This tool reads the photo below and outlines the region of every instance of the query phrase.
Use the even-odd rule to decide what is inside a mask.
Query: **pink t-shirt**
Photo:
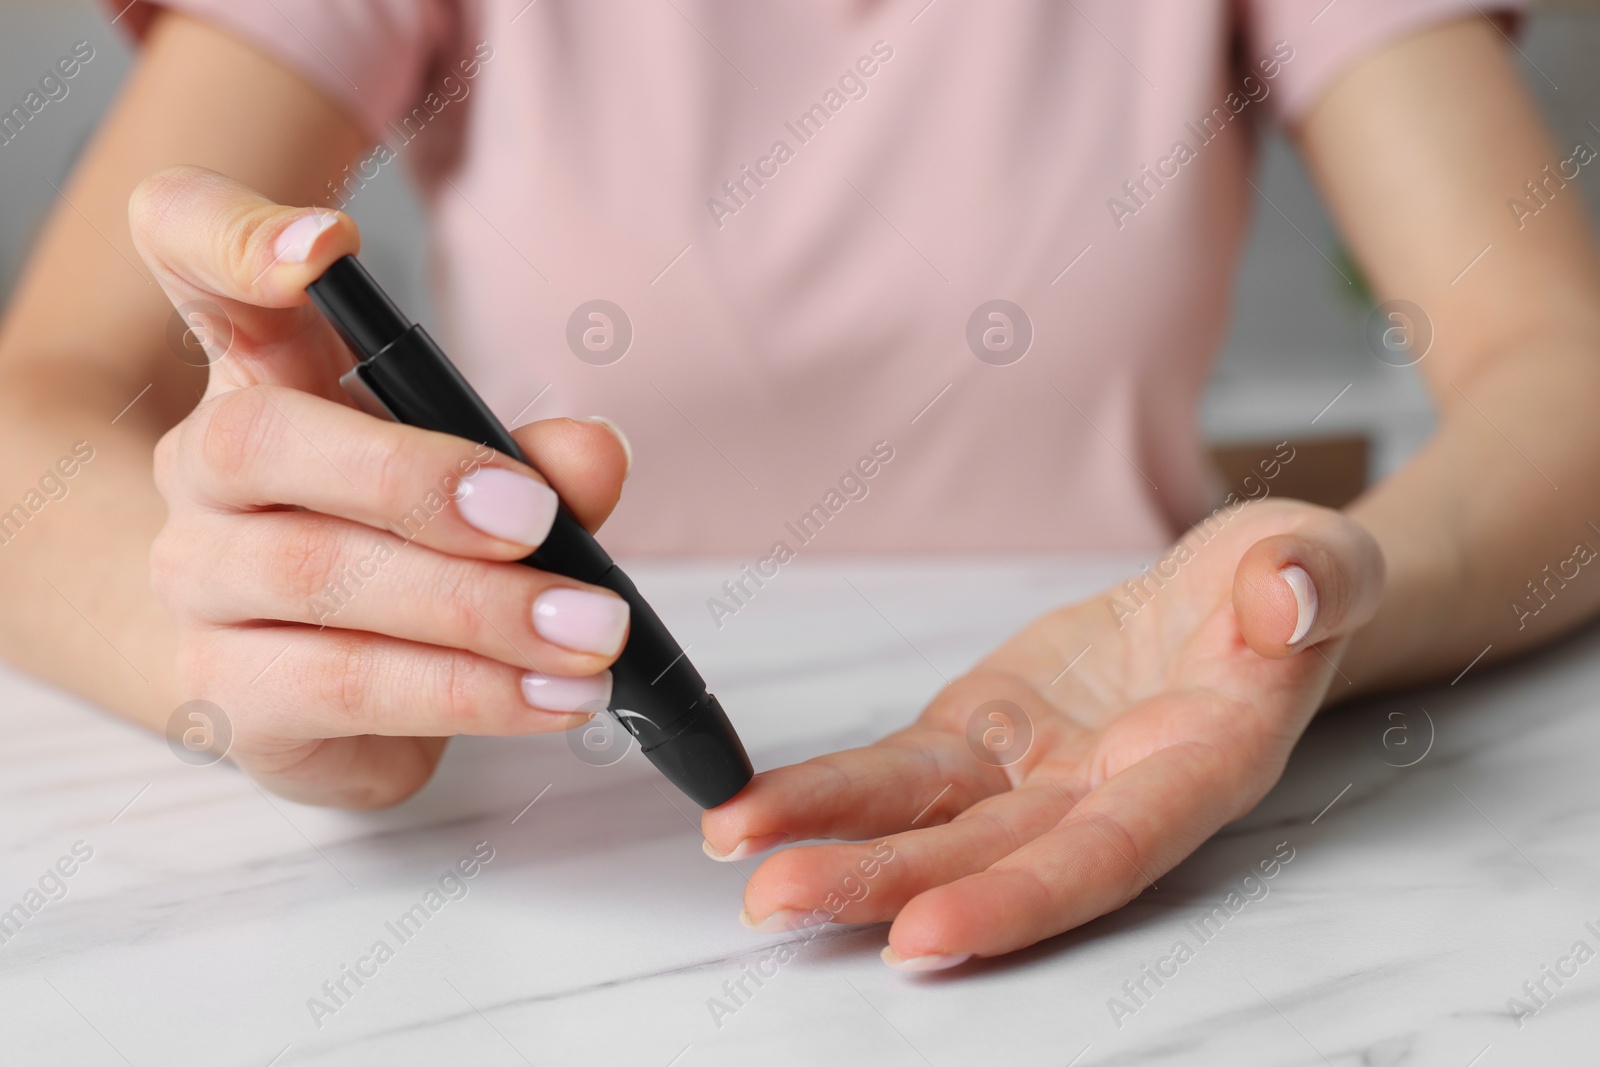
[[[1197,405],[1223,331],[1253,193],[1248,183],[1257,120],[1297,121],[1345,68],[1390,40],[1492,4],[1454,0],[616,0],[163,0],[255,42],[345,106],[383,146],[352,169],[328,203],[359,199],[362,178],[399,164],[415,172],[436,223],[433,268],[445,320],[432,330],[504,420],[604,413],[626,429],[636,452],[632,477],[601,541],[614,553],[769,555],[780,540],[795,552],[1153,549],[1217,502],[1197,430]],[[153,13],[141,5],[120,19],[138,32]]]

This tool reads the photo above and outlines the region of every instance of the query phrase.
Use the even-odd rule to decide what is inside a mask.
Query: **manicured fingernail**
[[[629,612],[627,603],[617,596],[573,588],[554,588],[543,592],[534,602],[532,610],[534,628],[545,639],[571,650],[611,656],[620,650],[628,626]]]
[[[633,451],[626,435],[616,423],[604,416],[595,415],[586,417],[580,420],[600,425],[606,428],[615,436],[622,447],[625,457],[625,471],[624,478],[630,472],[633,461]]]
[[[778,909],[759,922],[755,922],[745,910],[741,909],[740,916],[741,923],[752,930],[765,933],[780,933],[820,925],[828,920],[814,911],[804,911],[793,909]]]
[[[554,491],[538,480],[502,468],[484,467],[462,479],[455,496],[458,511],[466,522],[490,536],[532,547],[542,544],[556,517],[559,501]]]
[[[565,677],[548,675],[538,672],[529,672],[523,676],[521,687],[525,700],[535,708],[558,712],[600,711],[609,703],[614,680],[609,670],[590,677]]]
[[[702,848],[706,855],[712,859],[723,862],[737,861],[765,851],[793,839],[791,834],[780,832],[740,840],[731,851],[724,853],[717,850],[707,840],[703,840]]]
[[[971,954],[947,955],[928,955],[905,958],[898,955],[890,948],[886,946],[880,954],[886,964],[900,970],[910,972],[927,972],[947,969],[957,966],[971,958]]]
[[[1318,605],[1317,592],[1307,571],[1297,565],[1289,565],[1279,571],[1280,576],[1290,588],[1295,598],[1297,607],[1297,618],[1294,630],[1286,644],[1292,646],[1298,643],[1307,635],[1314,624]]]
[[[303,263],[308,259],[318,237],[337,223],[337,215],[331,212],[314,212],[298,219],[287,227],[278,235],[274,245],[275,263]]]

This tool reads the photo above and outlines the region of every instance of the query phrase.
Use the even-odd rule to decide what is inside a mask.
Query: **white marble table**
[[[434,783],[403,807],[375,814],[336,813],[268,799],[228,765],[191,767],[154,738],[10,672],[0,678],[0,910],[45,879],[54,895],[0,946],[0,1064],[10,1065],[600,1064],[701,1067],[717,1064],[1424,1064],[1454,1067],[1593,1062],[1600,1028],[1600,962],[1571,958],[1575,941],[1600,950],[1597,880],[1600,634],[1588,633],[1514,669],[1473,668],[1460,683],[1320,719],[1267,801],[1121,912],[1010,958],[920,979],[888,970],[877,958],[886,927],[825,930],[718,1025],[707,1002],[785,937],[750,933],[736,921],[747,864],[714,864],[701,855],[691,804],[663,787],[637,752],[604,769],[579,761],[562,738],[456,741]],[[1044,607],[1087,590],[1112,573],[1112,561],[948,565],[798,562],[717,632],[703,604],[735,566],[632,567],[738,722],[760,767],[864,741],[898,724],[993,641]],[[390,927],[482,841],[494,855],[469,878],[402,942]],[[1184,938],[1194,952],[1174,973],[1135,1002],[1125,992]],[[1255,896],[1204,943],[1193,932],[1199,919],[1241,887]],[[349,965],[369,974],[316,1019],[307,1002]],[[1506,1003],[1542,978],[1550,996],[1519,1028]],[[1294,855],[1261,890],[1241,881],[1283,841]],[[381,939],[393,956],[360,962]],[[1544,967],[1577,971],[1557,986]]]

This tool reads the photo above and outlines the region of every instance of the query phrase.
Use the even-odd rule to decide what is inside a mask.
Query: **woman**
[[[5,652],[20,665],[156,727],[181,700],[207,698],[229,710],[238,764],[271,789],[307,802],[389,805],[422,787],[451,734],[563,730],[605,693],[627,615],[614,596],[514,565],[548,530],[555,495],[520,464],[355,411],[335,384],[349,357],[304,299],[305,284],[359,243],[345,206],[387,165],[412,167],[435,215],[448,347],[507,421],[552,486],[590,528],[609,516],[636,452],[627,505],[602,540],[617,554],[707,552],[763,559],[863,455],[878,457],[867,495],[816,520],[816,551],[1157,549],[1198,521],[1150,574],[1037,620],[940,694],[913,725],[872,746],[773,771],[704,819],[708,853],[738,859],[792,839],[849,841],[775,854],[749,879],[744,919],[765,930],[825,912],[844,922],[893,920],[884,959],[920,971],[1015,950],[1116,908],[1266,794],[1314,712],[1339,698],[1448,675],[1547,641],[1594,613],[1600,589],[1584,575],[1548,584],[1599,515],[1600,276],[1577,196],[1507,56],[1505,5],[1456,0],[1285,0],[959,4],[864,0],[729,4],[178,0],[117,13],[143,41],[139,65],[63,194],[8,312],[1,341],[6,478],[23,485],[84,441],[72,495],[7,530]],[[1425,308],[1436,336],[1421,367],[1441,412],[1434,438],[1403,469],[1341,513],[1290,501],[1222,505],[1205,475],[1193,419],[1250,203],[1251,127],[1270,116],[1287,125],[1375,291]],[[978,759],[965,740],[971,716],[995,699],[1022,709],[1035,738],[1019,762]],[[895,854],[863,901],[827,907],[831,889],[887,839]],[[401,538],[395,521],[444,485],[447,506]],[[321,597],[353,565],[383,573],[336,603]],[[614,422],[542,416],[603,410]],[[206,358],[176,343],[197,327]]]

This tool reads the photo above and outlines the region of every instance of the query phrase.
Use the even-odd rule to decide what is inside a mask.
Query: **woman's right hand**
[[[208,390],[194,411],[161,439],[155,453],[155,477],[170,514],[151,551],[154,587],[180,634],[177,673],[183,699],[211,701],[227,714],[233,732],[230,757],[273,792],[308,802],[367,808],[399,801],[425,784],[451,734],[529,734],[578,726],[610,696],[609,666],[627,638],[627,604],[612,592],[518,564],[548,533],[560,497],[587,528],[597,529],[616,503],[629,461],[626,443],[605,423],[552,418],[512,434],[545,475],[479,444],[370,417],[349,404],[337,381],[353,359],[304,294],[307,284],[360,243],[355,224],[340,212],[279,206],[216,172],[187,167],[158,172],[139,185],[130,202],[130,223],[139,252],[204,347],[210,365]]]

